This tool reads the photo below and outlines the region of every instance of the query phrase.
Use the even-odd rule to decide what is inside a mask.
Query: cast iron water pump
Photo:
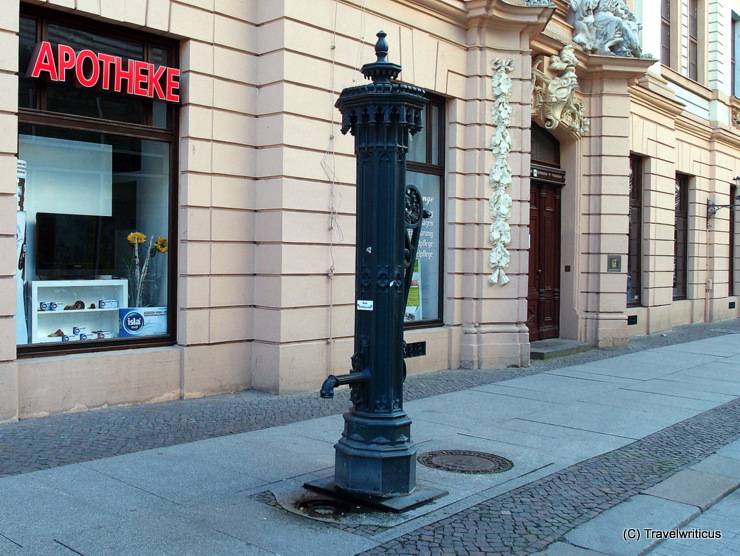
[[[344,492],[377,497],[408,496],[416,487],[416,448],[411,442],[410,421],[403,409],[402,387],[405,374],[403,356],[403,320],[421,223],[424,213],[421,194],[415,186],[406,184],[406,158],[410,136],[422,129],[422,111],[427,102],[423,89],[394,82],[402,68],[386,60],[388,49],[385,32],[380,30],[375,48],[377,61],[363,66],[362,72],[372,83],[343,90],[336,104],[342,115],[342,133],[350,132],[354,136],[357,161],[357,209],[355,338],[351,372],[346,375],[328,377],[321,391],[322,397],[331,397],[335,386],[350,384],[353,409],[344,415],[344,431],[336,446],[334,486]]]

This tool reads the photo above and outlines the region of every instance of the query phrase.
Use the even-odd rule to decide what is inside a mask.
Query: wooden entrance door
[[[560,186],[532,179],[530,199],[530,226],[529,275],[527,323],[530,341],[540,340],[559,337],[560,277]]]

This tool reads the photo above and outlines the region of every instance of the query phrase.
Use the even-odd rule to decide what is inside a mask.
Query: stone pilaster
[[[589,134],[584,138],[582,152],[584,156],[581,167],[584,193],[580,208],[584,230],[581,246],[581,322],[580,339],[600,347],[622,346],[627,343],[626,294],[626,278],[628,242],[627,238],[629,202],[630,108],[629,81],[644,72],[655,60],[629,57],[605,56],[591,56],[586,59],[585,70],[579,80],[591,126]],[[620,271],[608,268],[609,255],[619,257]]]

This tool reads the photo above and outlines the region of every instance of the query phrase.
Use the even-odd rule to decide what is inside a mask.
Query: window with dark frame
[[[675,214],[674,237],[674,265],[673,288],[673,300],[679,300],[687,299],[688,257],[688,199],[690,176],[683,174],[676,174],[674,197]]]
[[[688,77],[695,81],[699,81],[698,69],[699,47],[699,31],[698,0],[689,0],[688,7]]]
[[[671,63],[671,0],[661,0],[661,45],[660,60],[663,65],[670,67]]]
[[[729,221],[729,258],[728,295],[731,296],[735,296],[735,270],[736,266],[735,261],[735,256],[736,252],[735,245],[736,240],[735,235],[736,229],[737,209],[734,207],[730,208]],[[730,204],[736,204],[736,197],[738,193],[738,189],[736,185],[732,185],[730,191]]]
[[[28,162],[24,186],[27,252],[25,269],[19,274],[25,282],[26,337],[18,333],[18,354],[27,355],[70,349],[84,351],[120,348],[122,342],[146,345],[171,344],[174,337],[176,216],[177,104],[153,98],[78,86],[73,80],[75,71],[69,71],[64,82],[25,75],[36,46],[47,40],[54,52],[61,43],[78,54],[84,50],[147,63],[149,71],[162,66],[177,68],[178,43],[170,40],[22,3],[19,26],[19,159]],[[81,220],[99,235],[93,249],[84,236],[65,243],[73,234],[60,231]],[[124,317],[125,302],[130,310],[132,327],[112,330],[103,324]],[[64,302],[66,310],[53,315],[41,306],[49,302]],[[72,263],[59,265],[62,247],[71,252]],[[49,256],[41,251],[50,237],[56,239]],[[89,60],[83,72],[94,72]],[[143,322],[153,326],[142,331]],[[142,309],[135,313],[136,300]]]
[[[627,266],[627,306],[640,306],[641,302],[642,242],[642,205],[643,183],[643,158],[631,153],[630,158],[629,191],[629,220]]]
[[[731,17],[730,35],[731,49],[730,47],[731,67],[730,71],[731,89],[731,95],[738,96],[737,89],[737,78],[736,74],[737,70],[736,57],[737,40],[736,35],[738,31],[738,15],[733,11]]]
[[[406,183],[418,187],[422,196],[425,210],[431,215],[423,221],[417,257],[414,265],[411,290],[405,316],[406,328],[441,325],[443,321],[443,306],[444,226],[445,120],[445,102],[443,98],[428,93],[429,102],[424,112],[424,128],[412,137],[406,161]]]

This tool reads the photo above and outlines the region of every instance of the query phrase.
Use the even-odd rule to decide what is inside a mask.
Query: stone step
[[[567,339],[555,338],[553,339],[541,340],[530,343],[530,357],[534,360],[541,360],[554,358],[589,351],[593,347],[589,344]]]

